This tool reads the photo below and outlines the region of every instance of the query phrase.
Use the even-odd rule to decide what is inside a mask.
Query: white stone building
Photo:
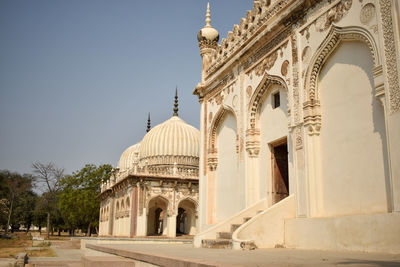
[[[178,115],[177,95],[175,101],[174,116],[150,130],[150,117],[148,125],[148,132],[140,142],[127,148],[122,154],[117,167],[113,172],[110,180],[101,185],[101,193],[99,197],[101,201],[99,235],[103,236],[124,237],[149,236],[160,235],[171,237],[178,235],[196,235],[198,212],[198,174],[200,135],[198,130],[184,122]]]
[[[244,248],[281,246],[299,248],[393,252],[400,253],[400,106],[399,0],[254,0],[254,7],[219,44],[219,34],[210,24],[210,14],[208,8],[206,26],[197,34],[202,58],[202,79],[195,89],[201,105],[199,186],[200,200],[200,232],[195,238],[195,246]]]

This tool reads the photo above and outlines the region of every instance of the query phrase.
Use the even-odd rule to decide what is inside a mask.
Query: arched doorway
[[[168,201],[161,197],[155,197],[149,201],[148,207],[147,224],[147,234],[148,236],[155,235],[160,235],[165,234],[165,230],[167,226],[167,213]]]
[[[176,219],[176,235],[192,235],[196,234],[196,205],[193,201],[189,199],[184,199],[186,200],[181,201],[178,206],[178,211]]]

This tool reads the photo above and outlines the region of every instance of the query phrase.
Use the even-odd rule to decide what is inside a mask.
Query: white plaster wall
[[[260,194],[261,198],[267,197],[267,199],[271,200],[271,173],[272,175],[271,166],[271,151],[268,144],[284,137],[288,136],[288,124],[287,113],[288,107],[286,90],[278,86],[273,86],[269,92],[268,96],[264,100],[260,109],[259,121],[260,129],[260,143],[259,164]],[[280,107],[273,109],[272,106],[272,94],[280,91]],[[271,202],[269,202],[270,206]]]
[[[371,252],[394,253],[400,253],[400,213],[387,213],[385,214],[371,214],[322,218],[305,218],[287,219],[285,222],[285,245],[291,248],[314,249],[341,250],[347,250]]]
[[[321,167],[320,187],[323,192],[323,208],[321,216],[326,216],[387,211],[387,189],[388,174],[386,162],[386,144],[383,108],[374,95],[372,70],[373,64],[370,52],[367,46],[360,42],[343,42],[332,54],[321,71],[319,78],[319,89],[321,102],[322,124],[320,137],[321,151]]]
[[[234,115],[228,112],[218,129],[217,135],[218,165],[216,172],[216,221],[219,222],[226,219],[245,208],[245,189],[244,178],[239,173],[239,169],[238,156],[236,152],[236,146],[237,124]]]

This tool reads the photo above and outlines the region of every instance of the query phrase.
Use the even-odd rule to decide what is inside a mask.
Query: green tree
[[[62,188],[60,196],[59,208],[64,221],[70,229],[77,229],[75,228],[87,229],[87,235],[91,236],[91,229],[98,226],[99,212],[100,204],[97,197],[100,192],[100,183],[109,179],[111,172],[112,166],[108,164],[101,165],[97,167],[93,164],[87,164],[85,167],[69,176],[64,177],[60,182]]]
[[[17,228],[22,223],[27,223],[26,218],[22,218],[23,214],[29,207],[24,207],[25,203],[24,199],[29,196],[33,196],[32,187],[32,181],[33,179],[31,175],[27,174],[22,175],[15,172],[11,172],[7,170],[2,170],[0,173],[0,181],[2,181],[2,185],[0,187],[0,197],[2,198],[0,202],[1,215],[6,214],[7,218],[0,219],[2,221],[6,220],[5,232],[7,233],[10,225],[13,225],[12,229]]]

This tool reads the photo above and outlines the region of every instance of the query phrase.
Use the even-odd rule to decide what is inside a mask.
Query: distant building
[[[195,238],[195,246],[244,248],[285,246],[294,248],[400,252],[400,105],[399,0],[254,0],[254,6],[219,44],[219,34],[210,24],[210,13],[208,8],[205,27],[197,34],[202,58],[202,79],[194,91],[200,101],[200,201],[199,220],[200,232]]]
[[[198,172],[200,135],[198,130],[184,122],[178,115],[178,103],[176,94],[174,113],[170,119],[150,130],[150,116],[148,126],[148,132],[144,137],[141,142],[127,148],[122,154],[117,167],[113,172],[110,180],[101,185],[100,225],[99,230],[99,236],[127,237],[161,235],[171,237],[178,235],[195,235],[198,224]]]

